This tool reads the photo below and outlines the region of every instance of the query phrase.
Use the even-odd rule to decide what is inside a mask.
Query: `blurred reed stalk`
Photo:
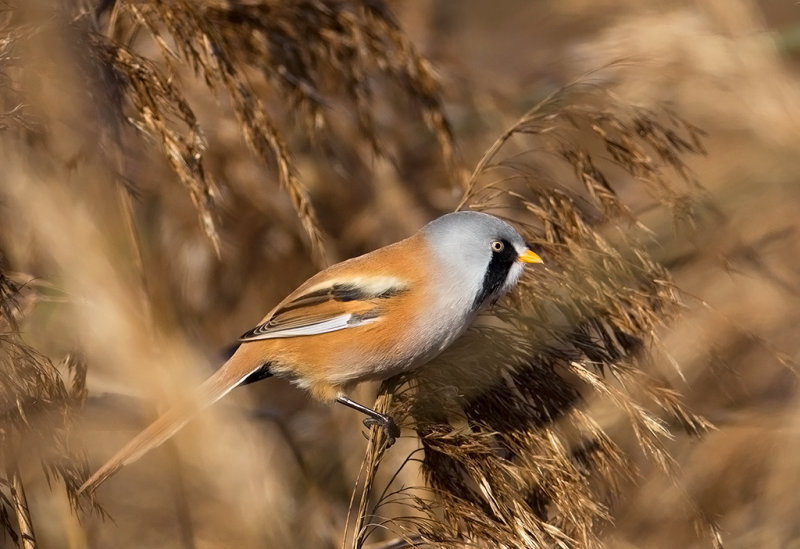
[[[16,462],[11,458],[7,457],[6,470],[6,478],[10,480],[10,494],[11,504],[16,515],[19,530],[18,539],[19,546],[24,549],[35,549],[37,545],[31,517],[23,483]],[[8,440],[3,440],[4,446],[8,447]]]

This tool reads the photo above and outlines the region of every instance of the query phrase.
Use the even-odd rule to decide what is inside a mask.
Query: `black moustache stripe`
[[[507,240],[502,240],[504,247],[502,251],[498,252],[493,252],[491,260],[485,273],[481,289],[477,295],[473,304],[473,310],[479,307],[499,290],[505,281],[513,264],[517,259],[517,253],[514,247]]]

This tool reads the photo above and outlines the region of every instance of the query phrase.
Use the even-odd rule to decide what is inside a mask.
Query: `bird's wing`
[[[359,326],[376,321],[380,318],[382,301],[388,300],[407,291],[407,284],[393,277],[363,277],[346,281],[328,280],[325,284],[314,286],[292,295],[256,327],[241,336],[240,341],[244,342],[271,339],[315,335]]]

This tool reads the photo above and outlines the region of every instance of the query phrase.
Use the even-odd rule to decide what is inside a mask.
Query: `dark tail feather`
[[[273,376],[273,374],[270,370],[270,365],[271,364],[267,363],[260,366],[244,379],[240,384],[243,385],[250,384]]]
[[[262,365],[255,370],[241,382],[241,385],[247,385],[273,376],[273,374],[270,370],[270,363],[262,364]],[[242,345],[242,342],[237,342],[230,345],[221,351],[220,355],[226,361],[230,359]]]

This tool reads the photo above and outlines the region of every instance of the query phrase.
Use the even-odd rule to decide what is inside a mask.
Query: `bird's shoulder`
[[[424,240],[418,234],[403,240],[333,265],[315,274],[290,294],[276,307],[275,311],[283,309],[288,305],[306,300],[315,300],[325,298],[343,302],[384,297],[409,288],[428,276],[428,267],[429,259]]]

